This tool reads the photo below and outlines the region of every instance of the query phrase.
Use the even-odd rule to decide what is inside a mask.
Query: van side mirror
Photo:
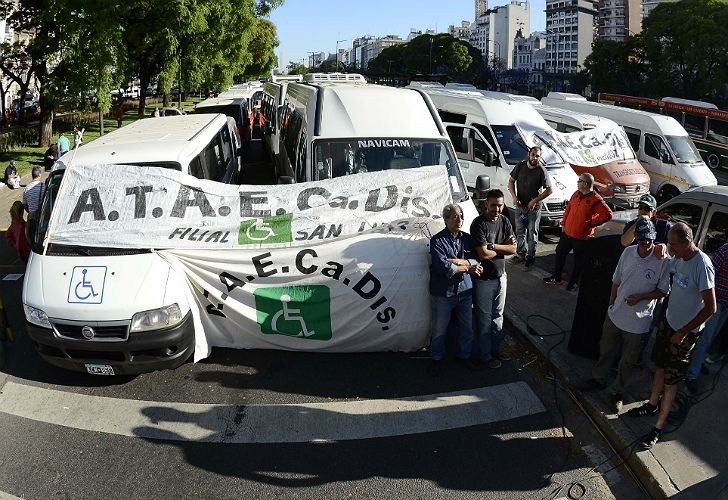
[[[475,158],[477,160],[482,161],[485,165],[489,167],[493,166],[495,160],[495,156],[492,151],[488,150],[483,152],[478,152]]]
[[[244,150],[242,146],[236,149],[236,156],[241,157],[245,156],[244,155]]]
[[[666,151],[662,151],[660,157],[661,155],[661,160],[663,163],[667,163],[672,164],[673,162],[670,153]]]
[[[473,200],[477,207],[480,202],[484,200],[488,191],[490,190],[490,180],[488,175],[479,175],[476,179],[475,187],[473,195]]]
[[[292,176],[280,176],[278,179],[278,184],[294,184],[295,182]]]

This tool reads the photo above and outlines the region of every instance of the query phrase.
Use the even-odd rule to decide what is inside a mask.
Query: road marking
[[[386,437],[440,431],[491,423],[544,412],[545,408],[530,387],[523,381],[456,392],[402,398],[339,402],[273,405],[220,405],[142,401],[83,395],[31,386],[8,381],[0,394],[0,412],[34,420],[78,429],[144,438],[184,441],[238,443],[328,442]]]

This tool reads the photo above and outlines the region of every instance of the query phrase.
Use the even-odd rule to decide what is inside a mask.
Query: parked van
[[[303,82],[303,75],[273,75],[270,81],[264,84],[261,110],[262,128],[262,133],[265,146],[273,160],[278,153],[279,149],[280,116],[283,102],[287,87],[290,82]]]
[[[505,100],[487,98],[478,92],[429,88],[424,90],[432,100],[455,147],[467,187],[472,189],[478,176],[489,175],[491,187],[500,189],[508,194],[508,183],[511,171],[519,161],[527,160],[529,147],[537,144],[530,137],[524,137],[526,131],[532,133],[548,129],[546,122],[527,104]],[[558,227],[567,202],[577,188],[578,177],[571,168],[548,148],[543,148],[542,160],[552,181],[553,192],[543,203],[541,224],[545,226]],[[482,161],[485,151],[490,151],[497,160],[491,166]],[[506,195],[506,205],[513,210],[511,197]]]
[[[220,113],[225,115],[234,119],[237,127],[239,136],[243,142],[249,142],[250,138],[249,121],[247,108],[248,102],[244,97],[233,97],[225,98],[218,97],[204,100],[199,103],[195,106],[195,114],[215,114]],[[247,144],[244,145],[247,150]]]
[[[28,224],[33,249],[26,269],[22,296],[28,333],[42,358],[53,365],[72,370],[105,375],[138,373],[180,366],[194,351],[194,328],[183,277],[172,272],[167,261],[149,249],[125,249],[78,247],[50,243],[45,250],[46,225],[60,188],[66,163],[75,152],[71,152],[62,157],[48,178],[39,216],[40,225]],[[239,143],[233,119],[217,114],[140,120],[88,143],[76,151],[74,164],[120,164],[172,168],[206,179],[229,181],[236,177],[238,162],[235,148]],[[82,300],[89,293],[98,294],[99,300],[92,303]]]
[[[422,90],[397,88],[367,84],[362,76],[348,74],[339,79],[335,74],[323,75],[306,75],[305,83],[290,83],[287,88],[282,111],[279,152],[276,163],[280,182],[302,182],[384,170],[416,168],[422,166],[442,165],[447,169],[452,197],[455,202],[461,202],[468,224],[476,215],[474,203],[466,202],[469,198],[453,147],[431,101]]]
[[[551,92],[541,102],[546,105],[572,111],[596,115],[611,119],[623,127],[640,162],[650,176],[651,191],[661,203],[682,192],[695,187],[717,185],[716,178],[703,161],[697,149],[685,130],[674,118],[648,112],[587,101],[584,97],[574,94]]]

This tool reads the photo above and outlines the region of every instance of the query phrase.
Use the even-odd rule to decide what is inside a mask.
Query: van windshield
[[[468,194],[460,174],[454,154],[447,141],[435,139],[389,138],[356,138],[358,139],[324,140],[315,141],[314,146],[315,151],[314,164],[316,168],[316,179],[320,180],[353,174],[396,169],[406,169],[424,166],[445,165],[447,169],[454,200],[458,201]]]
[[[694,163],[702,161],[700,154],[693,142],[688,136],[666,136],[669,145],[679,163]]]
[[[514,125],[492,125],[492,128],[502,153],[506,161],[510,165],[514,165],[520,162],[528,159],[528,147],[517,129]]]

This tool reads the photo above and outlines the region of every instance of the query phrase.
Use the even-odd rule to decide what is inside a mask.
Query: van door
[[[496,175],[496,168],[492,164],[496,154],[479,131],[473,127],[461,124],[445,122],[445,126],[450,139],[453,144],[464,181],[468,189],[474,190],[478,175],[487,175],[493,180]],[[492,183],[491,187],[498,187]]]
[[[705,253],[711,256],[724,244],[728,241],[728,215],[727,208],[721,205],[713,204],[709,207],[709,212],[700,234],[695,238],[698,245]]]
[[[673,172],[674,162],[665,141],[659,136],[645,132],[642,153],[640,156],[640,160],[651,179],[651,192],[658,193],[663,184],[667,183],[674,176]]]

